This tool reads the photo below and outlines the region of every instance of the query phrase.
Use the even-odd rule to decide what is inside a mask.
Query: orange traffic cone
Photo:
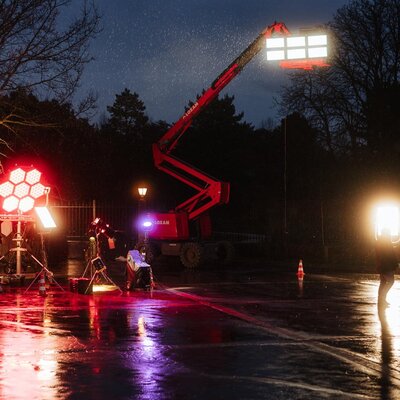
[[[39,280],[39,295],[41,296],[45,296],[47,295],[46,291],[45,280],[45,274],[43,273],[41,273]]]
[[[303,268],[303,264],[301,258],[298,265],[298,269],[297,273],[298,279],[303,279],[305,274]]]

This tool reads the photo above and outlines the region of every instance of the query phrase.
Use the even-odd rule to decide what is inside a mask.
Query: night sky
[[[277,21],[283,21],[293,34],[300,28],[316,26],[330,21],[336,10],[349,2],[344,0],[183,0],[94,0],[102,16],[102,31],[92,43],[91,50],[95,60],[86,68],[79,95],[89,90],[95,90],[98,95],[98,118],[106,112],[106,107],[114,102],[115,96],[125,88],[138,93],[147,108],[147,114],[153,121],[162,120],[172,123],[182,115],[189,100],[195,100],[196,95],[209,87],[211,83],[256,37],[266,27]],[[277,96],[279,88],[287,78],[287,72],[265,62],[260,53],[227,87],[222,94],[235,95],[236,112],[244,111],[244,119],[258,127],[263,120],[276,117],[276,111],[273,107],[273,98]]]

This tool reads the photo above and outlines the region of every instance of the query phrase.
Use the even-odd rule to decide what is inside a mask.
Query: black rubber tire
[[[231,264],[235,256],[235,249],[232,243],[228,241],[218,241],[216,245],[215,251],[218,263],[223,265],[227,265]]]
[[[180,259],[182,264],[187,268],[194,269],[200,267],[203,262],[204,254],[203,247],[199,243],[193,242],[187,242],[182,245],[180,253]]]

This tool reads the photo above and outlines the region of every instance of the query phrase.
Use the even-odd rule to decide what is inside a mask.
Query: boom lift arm
[[[211,208],[216,205],[229,203],[229,183],[220,181],[171,155],[179,140],[191,125],[194,118],[210,104],[218,95],[265,46],[265,41],[275,33],[282,35],[289,35],[290,33],[284,24],[276,22],[260,33],[256,39],[223,71],[211,85],[184,114],[160,139],[157,143],[153,144],[153,159],[156,167],[193,188],[197,192],[194,196],[177,206],[172,213],[176,215],[186,215],[187,221],[183,221],[183,226],[192,220],[200,218]],[[188,239],[188,230],[185,226],[183,229],[177,229],[175,239]],[[201,234],[202,237],[207,236],[206,232],[210,233],[211,229],[206,227]],[[165,238],[160,234],[158,238]],[[157,236],[157,232],[153,233]]]

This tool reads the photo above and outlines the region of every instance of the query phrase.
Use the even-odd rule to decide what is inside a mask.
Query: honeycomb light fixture
[[[10,171],[7,180],[0,184],[0,195],[3,199],[2,208],[6,213],[27,213],[33,209],[37,200],[46,194],[47,188],[42,181],[42,173],[32,166],[26,167],[21,167],[19,166]]]

